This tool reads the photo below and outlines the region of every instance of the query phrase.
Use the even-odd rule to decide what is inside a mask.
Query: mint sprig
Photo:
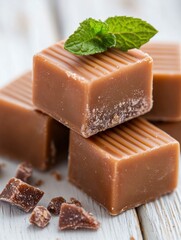
[[[122,16],[119,16],[115,17],[111,17],[109,18],[105,21],[108,25],[108,31],[115,35],[116,39],[116,43],[115,47],[121,49],[122,51],[126,51],[133,48],[139,48],[144,44],[150,40],[158,31],[151,25],[145,21],[141,20],[142,19],[137,18]]]
[[[150,40],[158,31],[151,25],[145,21],[138,18],[129,17],[123,16],[118,16],[114,17],[110,17],[104,22],[90,18],[82,22],[79,27],[68,39],[64,44],[64,48],[70,52],[79,55],[89,55],[104,52],[109,48],[114,47],[118,48],[123,51],[126,51],[133,48],[140,48],[144,44]]]

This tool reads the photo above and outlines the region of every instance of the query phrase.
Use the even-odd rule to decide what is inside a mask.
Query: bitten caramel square
[[[153,100],[154,102],[152,110],[146,115],[146,119],[157,121],[181,121],[181,45],[174,43],[150,43],[143,46],[142,50],[148,53],[153,59]]]
[[[148,55],[139,50],[134,49],[124,52],[117,49],[111,49],[106,52],[89,56],[77,56],[65,50],[63,42],[59,42],[42,51],[34,56],[33,97],[33,101],[37,108],[41,110],[76,132],[86,138],[99,132],[115,126],[128,120],[139,116],[149,111],[152,106],[152,58]]]
[[[98,134],[88,139],[86,139],[71,130],[70,139],[69,168],[69,180],[107,209],[111,215],[116,215],[128,209],[133,208],[157,198],[164,194],[171,192],[177,185],[178,177],[179,153],[179,143],[160,129],[149,123],[145,120],[141,118],[137,118],[128,122],[106,131]]]

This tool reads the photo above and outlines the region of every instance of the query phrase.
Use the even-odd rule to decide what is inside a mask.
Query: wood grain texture
[[[181,166],[180,168],[180,174],[178,187],[175,192],[167,195],[155,201],[142,206],[137,209],[137,211],[140,221],[141,227],[142,225],[142,230],[144,237],[144,239],[149,240],[151,236],[151,240],[162,240],[160,239],[169,240],[177,240],[181,239]]]

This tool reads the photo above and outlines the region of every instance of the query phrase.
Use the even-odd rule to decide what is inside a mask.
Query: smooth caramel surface
[[[153,60],[153,100],[154,102],[152,110],[145,116],[150,120],[159,121],[181,121],[181,93],[180,95],[181,89],[181,44],[171,43],[149,43],[142,47],[142,50],[148,53],[152,56]]]
[[[42,51],[34,56],[33,101],[37,108],[48,114],[71,129],[85,137],[88,137],[126,121],[130,119],[141,115],[149,111],[152,106],[152,59],[146,54],[139,50],[131,50],[127,52],[122,52],[116,49],[111,49],[104,53],[87,56],[76,56],[67,51],[63,47],[63,42],[59,42]]]
[[[31,72],[28,73],[22,76],[0,90],[0,99],[4,99],[4,101],[15,104],[24,108],[33,110],[35,108],[32,102],[32,76]]]
[[[156,74],[163,73],[161,74],[170,73],[181,73],[181,45],[176,43],[163,43],[159,42],[157,43],[149,43],[145,45],[141,48],[144,52],[146,52],[151,55],[154,61],[153,66],[153,70],[154,74]]]
[[[23,75],[0,90],[0,154],[4,155],[16,160],[31,162],[33,166],[39,169],[44,170],[48,168],[56,162],[60,158],[59,154],[66,151],[67,147],[68,131],[65,127],[48,116],[36,110],[32,102],[32,73],[30,72]]]
[[[93,136],[86,140],[71,130],[70,137],[69,166],[69,180],[88,194],[94,199],[108,210],[110,214],[115,215],[120,213],[125,210],[135,207],[157,198],[171,191],[177,186],[178,176],[179,152],[179,143],[167,134],[145,120],[141,118],[137,118],[128,122],[106,131]]]

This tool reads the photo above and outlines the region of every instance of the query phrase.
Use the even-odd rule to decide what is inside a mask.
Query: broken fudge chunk
[[[45,228],[43,227],[47,226],[51,219],[51,215],[49,211],[43,206],[36,206],[31,214],[30,218],[29,219],[30,223],[31,223],[41,228]]]
[[[63,40],[40,52],[34,56],[33,85],[33,102],[37,108],[44,112],[76,132],[87,138],[101,131],[111,128],[128,120],[139,116],[147,112],[152,108],[152,58],[147,54],[137,49],[133,49],[125,52],[113,48],[103,53],[97,54],[90,56],[77,56],[65,50]]]
[[[7,202],[18,207],[23,210],[23,211],[28,212],[35,207],[42,197],[44,193],[44,192],[39,189],[32,186],[24,182],[19,179],[15,178],[11,178],[5,187],[0,195],[0,200]]]
[[[82,206],[81,202],[76,199],[77,198],[71,197],[70,199],[70,203],[74,204],[80,207],[82,207]]]
[[[30,163],[24,162],[20,164],[19,163],[17,170],[16,175],[15,177],[23,181],[24,182],[29,182],[30,178],[31,178],[33,169],[32,170],[32,165]]]
[[[78,206],[75,204],[67,203],[63,203],[61,206],[60,214],[59,219],[59,226],[61,230],[72,229],[74,230],[79,229],[89,229],[96,230],[99,228],[100,224],[95,218],[93,215],[85,211],[82,207]]]
[[[60,211],[60,210],[62,203],[64,203],[67,201],[62,197],[55,197],[54,199],[53,197],[48,205],[47,210],[48,208],[49,212],[55,215],[59,215]]]
[[[58,171],[54,170],[51,172],[51,175],[56,179],[54,180],[61,181],[62,180],[62,176],[61,175]]]

